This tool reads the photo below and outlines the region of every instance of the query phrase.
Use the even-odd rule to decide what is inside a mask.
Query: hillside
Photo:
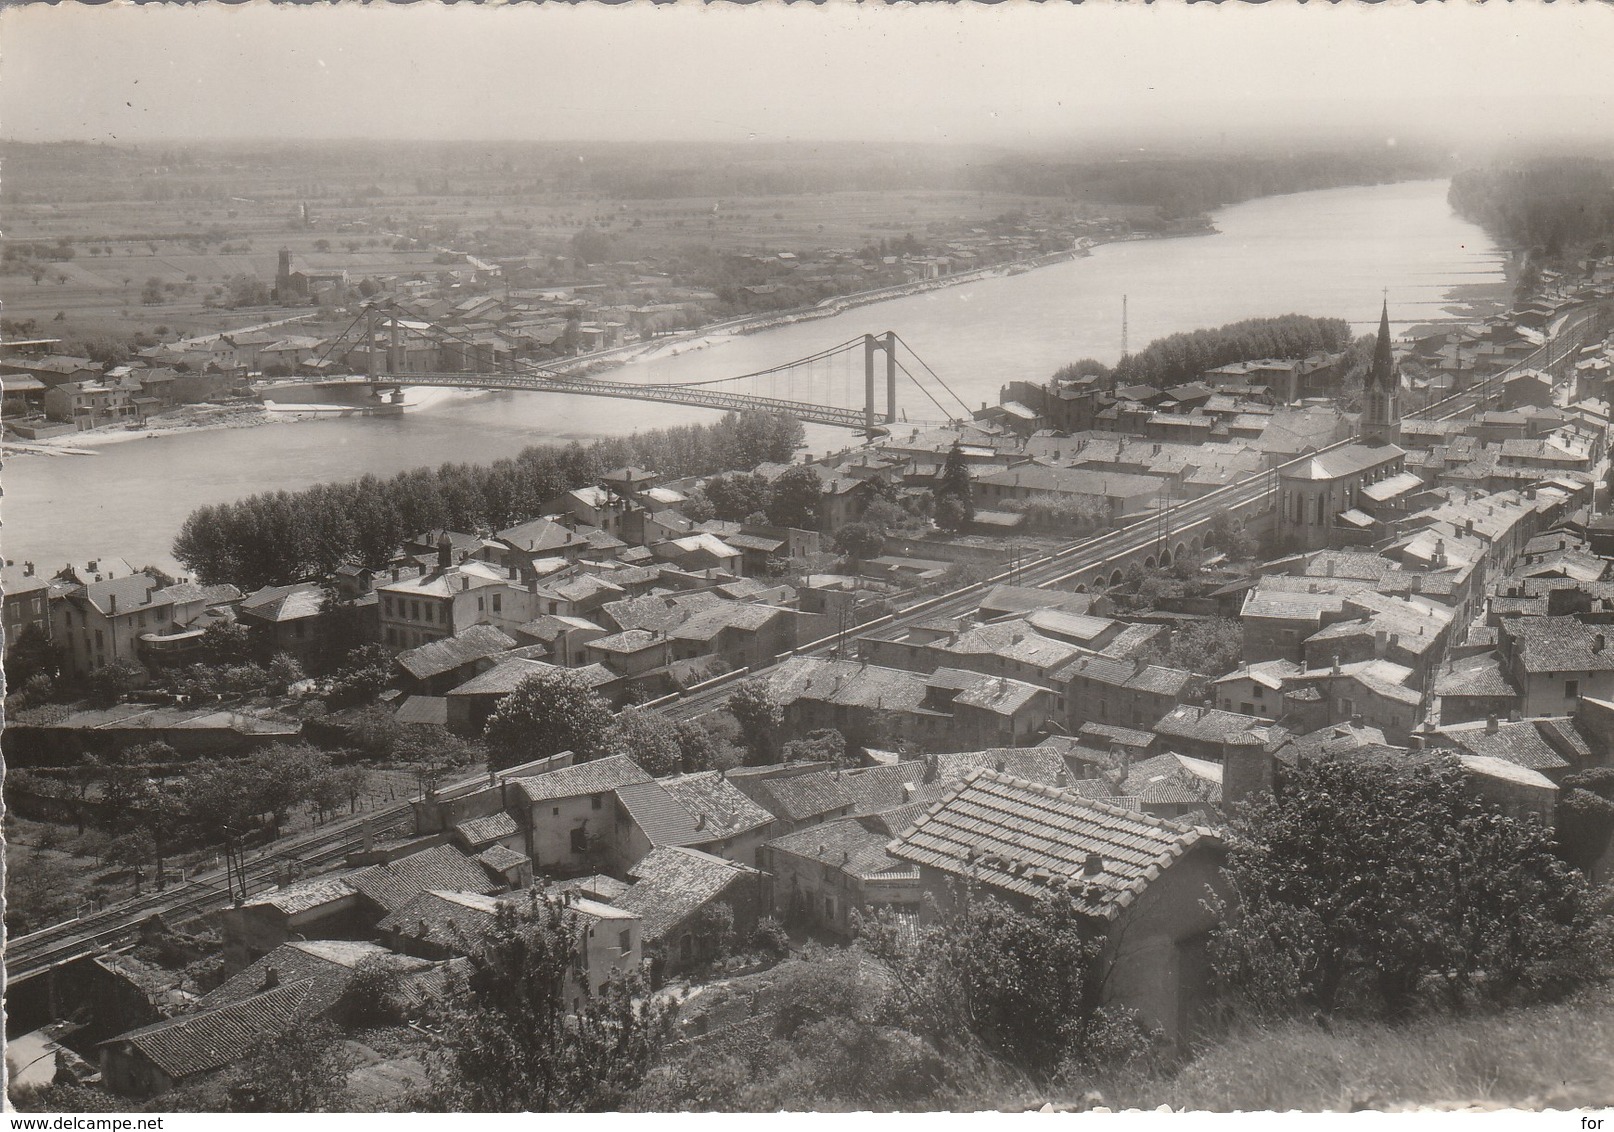
[[[1404,1026],[1335,1022],[1328,1030],[1302,1023],[1239,1030],[1208,1049],[1171,1076],[1120,1077],[1096,1083],[1108,1107],[1153,1109],[1165,1103],[1178,1110],[1241,1111],[1330,1111],[1406,1109],[1423,1106],[1543,1109],[1605,1107],[1614,1102],[1614,988],[1606,985],[1582,993],[1563,1003],[1481,1015],[1430,1017]],[[1078,1095],[1054,1098],[1054,1104],[1075,1100]]]

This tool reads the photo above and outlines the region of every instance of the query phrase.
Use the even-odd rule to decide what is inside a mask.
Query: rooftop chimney
[[[1090,877],[1097,876],[1103,873],[1105,869],[1105,863],[1103,858],[1099,853],[1089,852],[1086,857],[1083,868],[1083,874]]]
[[[1381,629],[1374,632],[1374,652],[1376,657],[1383,657],[1386,651],[1388,643],[1388,635],[1387,631]]]
[[[438,558],[438,568],[445,571],[453,566],[453,551],[452,542],[445,531],[440,537],[437,544]]]
[[[1606,638],[1604,633],[1596,633],[1593,638],[1592,652],[1599,654],[1604,651],[1606,644]]]
[[[1497,734],[1499,730],[1499,721],[1498,716],[1494,713],[1490,713],[1487,718],[1485,729],[1486,734],[1491,735]]]
[[[278,986],[280,982],[278,970],[275,966],[271,965],[265,968],[261,990],[267,990],[272,989]]]

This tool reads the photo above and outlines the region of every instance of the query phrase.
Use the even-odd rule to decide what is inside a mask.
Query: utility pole
[[[1121,351],[1122,356],[1125,357],[1128,353],[1128,296],[1123,293],[1122,316]]]

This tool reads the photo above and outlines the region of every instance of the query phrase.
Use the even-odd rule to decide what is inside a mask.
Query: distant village
[[[419,530],[387,562],[260,589],[161,577],[113,554],[77,563],[5,563],[5,641],[51,641],[69,682],[132,664],[140,679],[116,704],[61,703],[7,720],[7,764],[36,769],[160,739],[193,761],[319,738],[322,659],[340,632],[383,650],[391,666],[377,701],[399,726],[477,739],[503,702],[536,675],[568,671],[615,710],[711,703],[695,720],[733,728],[725,696],[744,686],[777,707],[782,744],[772,758],[653,776],[628,749],[585,761],[568,752],[426,785],[401,829],[355,830],[337,869],[253,889],[209,916],[226,976],[214,986],[125,952],[76,959],[78,1036],[63,1071],[139,1098],[192,1083],[244,1056],[262,1037],[328,1014],[367,960],[383,957],[424,1001],[505,903],[538,886],[580,923],[574,979],[586,986],[651,963],[657,985],[744,972],[718,963],[717,938],[747,939],[770,917],[799,939],[847,940],[872,909],[923,917],[965,877],[1011,902],[1065,891],[1100,928],[1150,940],[1115,957],[1113,995],[1172,1040],[1188,1041],[1206,995],[1203,950],[1228,815],[1286,768],[1317,757],[1457,758],[1477,792],[1506,813],[1554,822],[1561,793],[1614,756],[1614,519],[1598,511],[1614,398],[1613,259],[1502,315],[1393,342],[1386,308],[1358,409],[1339,404],[1345,355],[1244,360],[1167,389],[1079,378],[1009,384],[1000,402],[944,429],[900,428],[873,444],[827,458],[734,470],[811,483],[810,524],[698,517],[712,477],[672,479],[629,465],[550,500],[542,515],[501,530]],[[586,289],[526,289],[513,269],[498,294],[425,280],[391,289],[417,321],[404,347],[411,368],[476,368],[543,351],[598,350],[700,322],[705,296],[653,282],[635,306],[597,305]],[[116,376],[63,357],[5,361],[0,370],[37,381],[47,430],[212,393],[253,373],[324,374],[353,360],[321,357],[322,340],[260,331],[149,351]],[[245,626],[261,652],[294,658],[299,678],[258,696],[176,694],[164,677],[196,660],[216,624]],[[1042,249],[1029,234],[1004,243],[960,241],[945,257],[891,257],[855,270],[914,279]],[[1088,572],[1079,557],[1060,585],[1024,576],[1073,540],[1133,526],[1161,533]],[[1178,536],[1173,510],[1255,477],[1269,486],[1263,518],[1231,518]],[[854,252],[805,263],[759,259],[757,289],[851,266]],[[11,809],[66,821],[74,800],[7,785]],[[966,469],[968,506],[953,530],[925,518]],[[1492,401],[1474,414],[1403,411],[1478,389]],[[281,261],[280,289],[348,286]],[[701,1034],[769,1008],[763,1000],[699,1018]],[[46,1024],[51,1010],[23,992],[11,1008]],[[1614,862],[1605,844],[1586,864],[1606,879]]]
[[[312,382],[366,371],[372,344],[385,351],[398,372],[505,372],[522,363],[568,364],[692,331],[747,329],[835,312],[844,306],[1081,255],[1096,243],[1145,235],[1112,218],[1058,219],[1038,214],[1000,217],[997,223],[919,239],[910,234],[856,248],[731,253],[693,279],[679,262],[590,260],[586,241],[570,258],[508,253],[494,232],[479,233],[468,252],[441,245],[452,234],[428,223],[392,237],[411,247],[437,249],[441,269],[401,275],[359,276],[332,265],[341,255],[278,252],[272,288],[249,277],[231,283],[235,301],[220,288],[222,303],[265,307],[276,316],[238,330],[136,346],[117,364],[51,352],[58,339],[15,334],[0,357],[7,409],[5,428],[25,442],[107,427],[139,429],[174,419],[204,424],[294,378]],[[374,341],[343,334],[353,310],[366,303],[386,306],[397,318],[400,334],[378,333]],[[1167,234],[1199,230],[1187,221],[1168,227]],[[322,396],[339,400],[344,391],[327,389]],[[319,224],[304,210],[303,224]]]

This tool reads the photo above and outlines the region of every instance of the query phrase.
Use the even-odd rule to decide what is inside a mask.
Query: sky
[[[1614,4],[1287,4],[1088,4],[812,5],[455,5],[148,5],[101,4],[32,4],[0,10],[0,137],[10,140],[382,139],[771,141],[850,140],[968,143],[1020,147],[1076,142],[1251,141],[1341,137],[1449,141],[1453,146],[1521,143],[1545,135],[1614,146]]]

